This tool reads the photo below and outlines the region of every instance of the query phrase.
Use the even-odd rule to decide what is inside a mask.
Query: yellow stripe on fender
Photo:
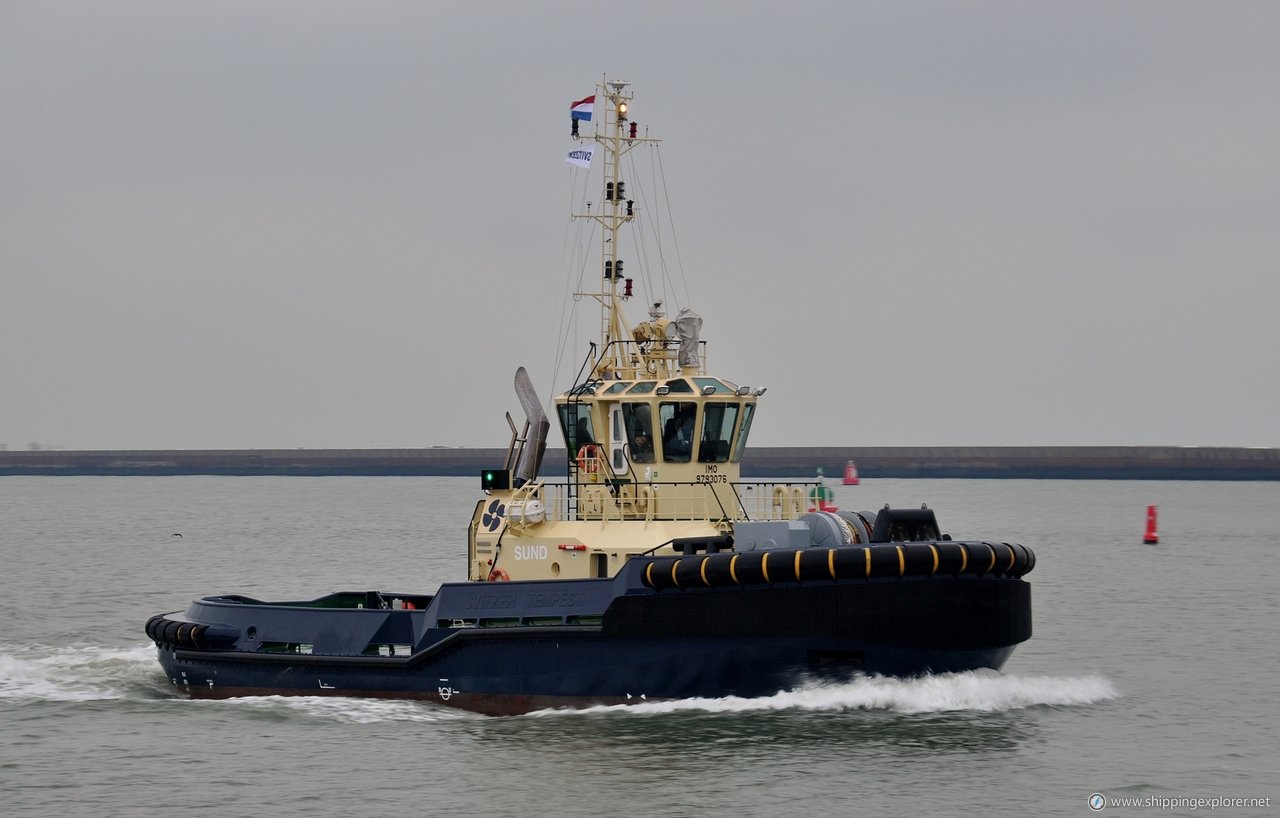
[[[677,573],[677,568],[679,564],[679,559],[672,562],[671,576],[674,586],[678,588],[680,587],[678,582]]]
[[[988,567],[985,573],[990,573],[994,567],[996,562],[996,553],[994,547],[988,543],[984,543],[988,548],[991,554],[991,559]]]
[[[930,575],[931,576],[935,574],[939,566],[939,553],[936,545],[930,544],[933,558],[933,566]]]
[[[740,556],[739,554],[735,554],[731,559],[730,564],[730,571],[731,577],[736,584],[741,584],[736,575],[736,562]]]
[[[708,579],[706,573],[706,567],[710,557],[704,557],[700,566],[700,572],[702,581],[709,587],[711,584]]]
[[[900,545],[894,547],[897,549],[900,572],[900,576],[905,575],[905,554],[904,547]]]
[[[801,572],[800,567],[802,551],[798,550],[795,552],[794,569],[797,582],[801,581]]]
[[[764,579],[767,583],[770,582],[768,574],[767,564],[769,552],[765,551],[762,556],[761,566]]]
[[[960,544],[962,555],[962,564],[959,573],[963,573],[967,567],[968,551],[967,545],[962,543]]]
[[[865,561],[865,576],[869,578],[871,575],[871,552],[869,547],[864,547]]]
[[[1009,550],[1010,554],[1009,564],[1004,571],[1007,573],[1011,572],[1016,560],[1016,554],[1014,550],[1014,546],[1007,543],[1004,543]]]
[[[837,579],[835,567],[835,549],[828,549],[828,567],[832,580]]]
[[[653,588],[652,569],[655,563],[651,562],[647,566],[645,572],[645,577],[646,585]]]

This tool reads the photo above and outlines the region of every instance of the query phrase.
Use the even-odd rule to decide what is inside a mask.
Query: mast
[[[656,143],[660,140],[637,136],[637,124],[630,119],[629,109],[633,94],[627,81],[603,79],[596,92],[604,102],[602,114],[591,138],[602,150],[604,183],[601,207],[594,212],[572,215],[574,219],[592,219],[601,226],[601,285],[598,291],[578,294],[596,298],[601,305],[600,356],[593,373],[597,378],[629,373],[632,378],[643,363],[631,350],[631,341],[635,336],[622,311],[622,302],[632,296],[632,279],[626,277],[627,260],[620,255],[619,237],[622,227],[634,220],[634,200],[628,198],[627,183],[623,177],[621,162],[624,155],[641,143]]]

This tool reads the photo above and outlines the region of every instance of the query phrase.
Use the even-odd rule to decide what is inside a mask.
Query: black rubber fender
[[[903,548],[900,544],[868,546],[863,549],[871,553],[870,567],[870,575],[874,577],[882,577],[903,576],[905,572],[903,564],[904,560]]]
[[[999,542],[939,541],[835,547],[812,547],[656,558],[649,562],[642,573],[643,584],[656,590],[671,588],[683,589],[859,579],[958,577],[962,575],[1019,578],[1036,564],[1032,550],[1020,544]],[[201,626],[175,634],[171,632],[175,623],[169,622],[160,627],[149,627],[165,640],[175,636],[202,646],[214,641],[232,641],[240,635],[231,629]]]
[[[904,573],[908,576],[933,576],[936,572],[940,560],[933,543],[909,543],[901,545],[904,551]]]
[[[1009,543],[990,543],[996,553],[996,564],[992,573],[1004,576],[1016,576],[1015,567],[1018,560],[1018,553]]]
[[[831,580],[835,578],[835,571],[834,558],[837,550],[833,548],[820,549],[816,548],[809,548],[797,552],[799,556],[797,581]]]
[[[166,620],[158,630],[161,637],[160,641],[163,644],[171,645],[176,643],[176,631],[178,627],[182,623],[171,620]]]
[[[1035,556],[1033,551],[1028,547],[1019,543],[1013,545],[1023,553],[1022,564],[1018,576],[1022,576],[1030,572],[1034,568],[1035,562]]]
[[[837,578],[844,579],[864,578],[868,576],[870,564],[867,558],[868,552],[867,547],[854,547],[852,548],[837,549],[834,560]]]
[[[145,630],[147,637],[157,644],[161,642],[161,637],[158,632],[158,628],[162,626],[165,620],[164,615],[157,615],[149,618],[146,623]]]
[[[703,565],[703,571],[708,582],[712,587],[726,586],[738,584],[734,574],[736,567],[734,561],[739,555],[735,553],[726,553],[710,556]]]
[[[673,564],[675,568],[674,581],[677,586],[685,589],[698,586],[707,587],[707,583],[702,578],[702,566],[709,557],[696,555],[688,558],[674,560]]]
[[[949,576],[958,576],[966,566],[968,558],[966,550],[963,543],[950,541],[941,541],[933,544],[938,554],[938,567],[934,575]]]

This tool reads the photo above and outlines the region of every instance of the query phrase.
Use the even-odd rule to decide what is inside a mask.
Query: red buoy
[[[1157,530],[1157,507],[1154,505],[1149,505],[1147,509],[1147,514],[1146,529],[1143,538],[1144,544],[1157,544],[1159,541]]]
[[[846,463],[843,480],[843,485],[858,485],[860,481],[854,462],[851,460]]]

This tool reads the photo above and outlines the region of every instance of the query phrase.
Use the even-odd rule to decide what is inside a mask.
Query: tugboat
[[[820,481],[743,481],[740,468],[764,388],[733,382],[708,370],[700,316],[686,308],[668,318],[661,301],[650,300],[646,320],[630,325],[622,308],[634,295],[618,239],[639,218],[622,159],[637,147],[657,144],[630,119],[630,84],[604,78],[593,96],[572,104],[570,161],[582,165],[597,151],[603,155],[602,206],[573,215],[600,230],[600,279],[574,298],[599,302],[602,329],[573,385],[554,399],[553,415],[566,444],[565,471],[542,468],[551,423],[523,366],[515,371],[515,391],[526,418],[520,425],[507,414],[511,435],[505,462],[480,474],[483,495],[472,512],[467,545],[468,581],[443,584],[432,594],[364,590],[333,593],[310,601],[265,602],[236,594],[198,598],[186,610],[151,617],[144,628],[176,690],[192,697],[215,698],[248,695],[331,695],[419,699],[498,716],[549,708],[697,697],[766,696],[807,683],[866,674],[906,676],[1002,667],[1017,644],[1031,637],[1030,586],[1022,578],[1036,563],[1030,548],[990,539],[955,540],[940,531],[934,511],[925,506],[854,512],[810,500]],[[590,137],[578,136],[582,121],[595,126]]]

